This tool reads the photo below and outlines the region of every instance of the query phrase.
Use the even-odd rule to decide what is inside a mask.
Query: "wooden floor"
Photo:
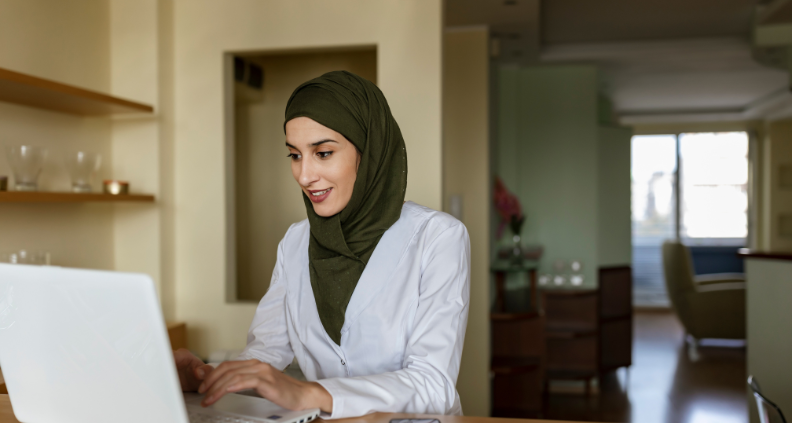
[[[664,312],[635,312],[635,340],[633,356],[633,365],[628,372],[623,369],[609,375],[600,383],[599,395],[593,395],[587,400],[584,395],[577,393],[553,393],[548,396],[545,415],[546,419],[615,422],[660,423],[744,423],[748,421],[748,406],[745,388],[746,374],[745,348],[699,348],[699,361],[693,363],[688,357],[683,340],[683,329],[673,314]]]

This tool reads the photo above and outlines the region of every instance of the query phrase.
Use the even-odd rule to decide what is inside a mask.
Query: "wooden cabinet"
[[[544,326],[542,318],[538,312],[527,312],[523,313],[492,313],[491,318],[492,354],[491,372],[492,380],[492,417],[535,417],[541,412],[544,377]]]
[[[542,291],[541,311],[534,309],[535,301],[528,299],[521,308],[530,311],[509,313],[501,310],[510,309],[506,291],[503,287],[503,269],[493,268],[497,283],[495,307],[499,312],[491,314],[491,343],[492,417],[536,417],[541,415],[548,380],[585,380],[587,394],[592,379],[617,368],[631,365],[633,320],[631,267],[626,266],[599,268],[599,285],[597,289],[547,289]]]
[[[546,365],[546,377],[548,379],[586,380],[586,392],[588,393],[590,380],[612,370],[631,365],[632,351],[632,286],[631,267],[626,266],[600,268],[598,289],[576,290],[571,289],[543,291],[542,302],[545,317]]]

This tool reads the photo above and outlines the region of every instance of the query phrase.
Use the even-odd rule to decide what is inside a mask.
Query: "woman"
[[[293,175],[303,192],[308,219],[292,225],[279,245],[276,265],[269,290],[261,301],[249,331],[247,346],[237,361],[226,362],[214,369],[182,349],[175,354],[183,389],[206,393],[203,405],[211,405],[228,392],[252,389],[273,402],[288,409],[319,408],[331,418],[351,417],[378,411],[444,414],[462,414],[456,384],[467,320],[469,293],[469,237],[463,224],[450,216],[404,200],[407,177],[406,151],[401,133],[380,90],[374,84],[349,72],[335,71],[298,86],[286,107],[285,134]],[[281,372],[296,358],[308,382],[296,380]]]

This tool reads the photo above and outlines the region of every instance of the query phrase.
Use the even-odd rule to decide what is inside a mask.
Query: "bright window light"
[[[680,134],[680,173],[681,237],[694,242],[708,240],[717,244],[717,240],[740,239],[743,243],[748,233],[748,135],[744,132],[731,132],[727,133],[696,133]]]

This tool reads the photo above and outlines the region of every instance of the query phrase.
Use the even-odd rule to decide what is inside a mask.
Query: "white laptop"
[[[290,411],[262,398],[247,395],[229,394],[207,409],[200,406],[201,394],[182,394],[153,281],[146,275],[113,272],[5,264],[0,264],[0,362],[14,412],[18,420],[27,423],[104,423],[110,421],[117,423],[256,422],[281,423],[305,423],[318,418],[319,410]]]

